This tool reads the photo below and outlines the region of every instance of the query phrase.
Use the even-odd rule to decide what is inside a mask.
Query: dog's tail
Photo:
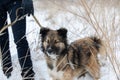
[[[90,38],[93,42],[93,44],[98,52],[99,52],[102,45],[102,40],[99,38],[95,36],[94,37],[90,37]]]

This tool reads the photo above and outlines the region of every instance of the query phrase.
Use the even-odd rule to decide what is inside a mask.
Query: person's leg
[[[17,46],[18,54],[19,61],[22,71],[21,75],[22,75],[23,78],[32,78],[30,79],[23,79],[26,80],[34,80],[32,79],[34,76],[33,66],[32,63],[30,53],[30,51],[27,40],[26,39],[25,32],[26,34],[26,18],[23,18],[23,19],[15,23],[12,27],[14,38],[14,42],[15,42]],[[17,14],[17,16],[21,17],[21,16],[25,15],[23,14],[23,10],[21,8],[20,10],[21,4],[21,2],[20,1],[16,1],[18,2],[13,2],[15,3],[11,4],[9,11],[11,22],[13,22],[15,20],[16,16],[16,11],[18,11]]]
[[[12,69],[13,71],[11,57],[9,47],[9,40],[8,29],[6,29],[3,33],[3,35],[0,35],[0,45],[2,56],[2,66],[4,74],[8,77],[11,75]],[[4,26],[7,24],[7,11],[3,9],[5,8],[1,6],[0,7],[0,31],[3,27]]]

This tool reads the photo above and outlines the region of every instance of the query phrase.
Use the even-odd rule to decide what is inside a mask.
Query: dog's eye
[[[59,40],[55,40],[55,43],[59,43],[60,41]]]
[[[47,43],[51,42],[49,41],[51,40],[46,40]]]
[[[90,52],[86,52],[86,55],[89,56],[92,54]]]

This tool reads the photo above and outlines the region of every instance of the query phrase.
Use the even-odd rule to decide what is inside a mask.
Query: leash
[[[19,10],[22,9],[21,7],[17,9],[16,12],[16,19],[14,21],[7,25],[3,26],[2,30],[1,28],[0,31],[0,36],[4,34],[6,34],[2,32],[5,31],[8,27],[13,25],[18,21],[19,21],[25,17],[26,17],[27,14],[26,14],[19,18],[17,15]],[[43,27],[38,20],[33,14],[32,16],[33,18],[40,28],[42,28]]]
[[[38,20],[33,14],[32,16],[33,18],[40,28],[42,28],[43,27]]]

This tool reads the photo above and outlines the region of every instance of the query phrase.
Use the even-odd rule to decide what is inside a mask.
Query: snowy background
[[[34,2],[35,11],[35,15],[41,24],[42,26],[51,28],[52,29],[59,29],[60,27],[64,27],[68,29],[68,43],[70,43],[75,40],[85,37],[89,36],[93,36],[95,35],[101,38],[104,42],[103,55],[99,56],[101,67],[101,76],[100,80],[120,80],[120,59],[119,61],[120,55],[120,7],[120,1],[118,0],[33,0]],[[33,67],[36,74],[35,75],[35,80],[51,80],[51,79],[48,74],[46,65],[43,53],[41,51],[40,35],[39,34],[40,28],[33,18],[32,15],[31,17],[27,17],[27,33],[26,33],[29,44],[31,50],[31,54],[33,63]],[[13,65],[14,71],[13,69],[12,75],[8,80],[22,80],[21,74],[20,67],[17,56],[16,47],[13,41],[13,37],[11,33],[11,28],[9,28],[10,36],[10,47],[12,58]],[[3,73],[2,70],[1,63],[0,65],[0,80],[7,80]],[[92,78],[87,74],[86,76],[79,79],[80,80],[92,80]]]

